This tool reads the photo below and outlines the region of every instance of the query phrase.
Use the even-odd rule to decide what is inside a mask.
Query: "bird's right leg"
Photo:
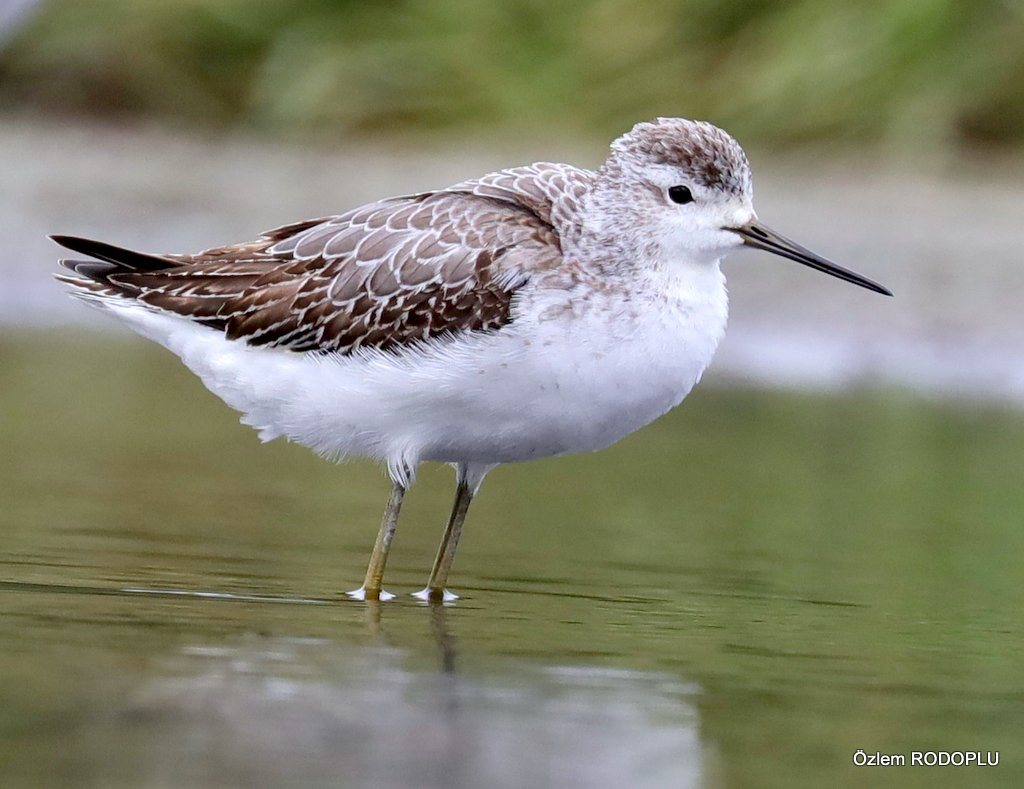
[[[395,481],[392,490],[373,549],[363,585],[358,589],[348,592],[348,596],[360,600],[388,600],[395,596],[383,590],[382,585],[384,571],[391,545],[397,526],[405,489],[403,482]]]

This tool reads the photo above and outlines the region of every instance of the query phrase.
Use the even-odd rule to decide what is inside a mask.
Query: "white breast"
[[[589,293],[583,308],[545,318],[545,310],[534,304],[533,318],[517,328],[528,342],[515,367],[510,366],[495,376],[493,394],[504,402],[501,413],[490,412],[490,420],[503,436],[490,450],[495,456],[478,460],[504,462],[604,448],[656,419],[681,402],[698,381],[712,357],[725,329],[727,304],[724,281],[716,265],[703,283],[688,278],[685,284],[633,289],[625,302],[618,291]]]

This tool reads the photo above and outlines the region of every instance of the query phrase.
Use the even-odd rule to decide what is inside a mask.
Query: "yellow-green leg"
[[[401,483],[395,482],[376,539],[363,584],[360,588],[347,593],[349,597],[361,600],[389,600],[395,596],[381,589],[385,567],[390,549],[397,526],[405,489]]]
[[[413,595],[425,601],[436,602],[444,602],[457,599],[457,595],[446,590],[447,579],[456,551],[468,508],[473,498],[473,491],[466,479],[460,479],[457,486],[456,495],[452,511],[439,547],[427,585],[423,590]]]

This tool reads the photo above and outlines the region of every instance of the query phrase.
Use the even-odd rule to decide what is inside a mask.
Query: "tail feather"
[[[80,277],[98,282],[105,281],[107,277],[117,271],[118,267],[113,264],[101,261],[93,260],[84,260],[62,259],[58,262],[64,267],[71,270]]]

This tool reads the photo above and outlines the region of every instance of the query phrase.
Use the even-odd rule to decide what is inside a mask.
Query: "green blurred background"
[[[1024,635],[1019,624],[1024,597],[1024,322],[1020,318],[1024,238],[1024,2],[882,2],[470,2],[235,2],[228,0],[0,0],[0,677],[0,786],[407,786],[879,786],[879,772],[851,767],[853,751],[1001,750],[998,769],[889,770],[890,786],[1024,785]],[[406,594],[422,585],[453,492],[448,469],[426,468],[408,498],[388,572],[398,601],[376,608],[342,599],[359,581],[389,485],[372,463],[336,467],[281,441],[265,447],[172,356],[72,301],[50,278],[57,254],[46,233],[79,233],[149,250],[186,251],[248,238],[271,226],[545,157],[597,166],[613,136],[657,114],[709,119],[735,134],[751,155],[762,219],[895,290],[888,300],[763,255],[730,256],[731,326],[707,378],[680,409],[604,452],[496,469],[471,511],[452,582],[466,596],[451,608],[423,611]]]
[[[384,1],[360,0],[176,0],[55,0],[38,5],[0,51],[0,105],[42,114],[143,117],[200,127],[241,127],[267,133],[321,137],[459,129],[511,135],[550,129],[605,137],[657,113],[710,118],[739,136],[785,146],[827,139],[905,147],[1017,145],[1024,136],[1024,8],[1018,0],[888,0],[871,2],[658,0],[648,2],[519,0],[497,3],[456,0]]]

